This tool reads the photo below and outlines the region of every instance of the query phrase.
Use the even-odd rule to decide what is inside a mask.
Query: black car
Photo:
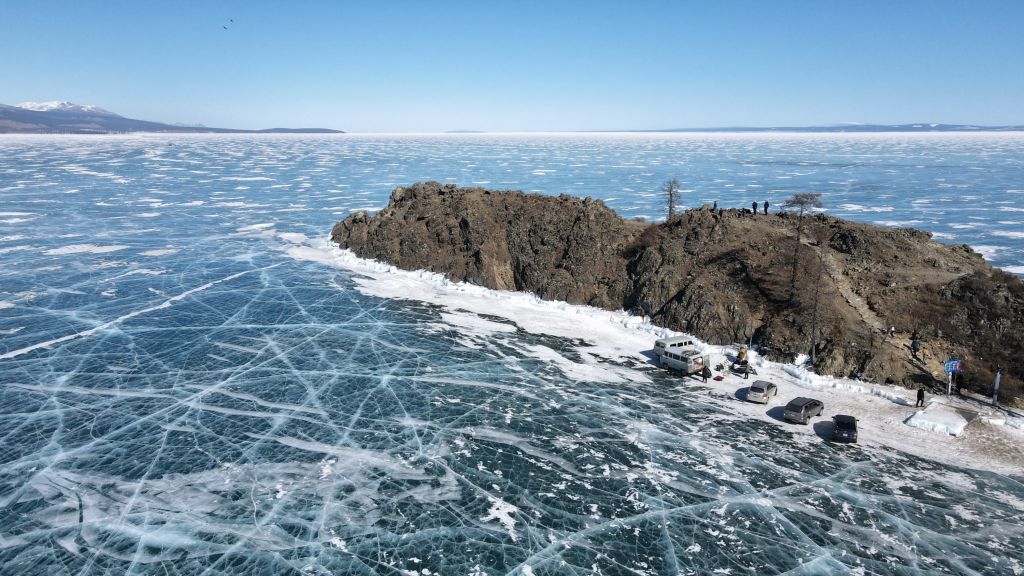
[[[810,418],[816,416],[820,416],[823,412],[824,407],[822,402],[818,400],[804,397],[797,397],[789,402],[785,407],[783,417],[785,421],[796,423],[807,424]]]
[[[833,423],[831,439],[837,442],[842,441],[856,443],[858,438],[857,421],[855,417],[847,415],[837,415],[833,416]]]

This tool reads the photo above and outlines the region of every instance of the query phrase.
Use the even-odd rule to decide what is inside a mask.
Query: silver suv
[[[803,397],[797,397],[789,402],[785,407],[783,417],[785,421],[796,423],[807,424],[811,417],[820,416],[823,412],[823,403],[819,400]]]
[[[747,400],[749,401],[767,404],[771,396],[777,396],[778,390],[777,385],[771,382],[762,380],[757,380],[752,383],[747,392]]]

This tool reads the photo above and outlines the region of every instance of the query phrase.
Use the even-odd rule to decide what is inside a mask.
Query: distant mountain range
[[[46,133],[101,134],[135,132],[186,133],[342,133],[342,131],[322,128],[276,128],[257,130],[214,128],[205,126],[170,124],[127,118],[93,105],[82,105],[69,102],[54,101],[41,103],[28,102],[13,106],[0,104],[0,133]]]
[[[823,126],[801,127],[730,127],[708,128],[685,128],[646,130],[641,132],[801,132],[805,133],[860,132],[997,132],[1024,131],[1024,125],[1000,126],[985,126],[958,124],[915,123],[913,124],[883,125],[879,124],[843,124]]]
[[[342,133],[344,131],[322,128],[276,128],[252,130],[209,127],[195,124],[172,124],[127,118],[94,105],[84,105],[63,101],[41,102],[28,102],[13,106],[0,104],[0,133],[45,133],[100,134],[136,132],[189,133]],[[679,128],[643,130],[619,130],[614,132],[790,132],[813,133],[854,132],[999,132],[1024,131],[1024,125],[1002,126],[985,126],[958,124],[920,123],[891,125],[850,123],[825,126],[795,127],[747,127]],[[449,133],[476,133],[476,130],[456,130]]]

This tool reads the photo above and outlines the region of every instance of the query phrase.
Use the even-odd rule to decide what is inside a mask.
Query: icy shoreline
[[[959,466],[1008,474],[1024,474],[1024,418],[990,410],[961,398],[929,397],[924,411],[913,408],[915,392],[907,389],[815,374],[799,366],[768,361],[752,352],[750,361],[759,374],[755,378],[772,380],[780,386],[780,395],[767,406],[737,400],[750,381],[724,371],[722,380],[703,383],[694,378],[680,378],[677,387],[707,387],[711,396],[734,413],[774,423],[798,435],[823,435],[833,414],[852,414],[860,420],[860,444],[866,448],[893,448],[920,457]],[[453,282],[434,272],[405,271],[384,263],[363,259],[320,238],[299,245],[285,233],[267,230],[260,233],[277,236],[291,245],[281,248],[293,259],[317,262],[358,274],[352,280],[363,294],[386,298],[410,299],[447,307],[464,320],[453,322],[460,330],[485,335],[503,326],[477,317],[478,313],[506,318],[528,332],[586,341],[577,351],[588,363],[581,364],[565,358],[547,358],[571,377],[608,382],[650,382],[643,372],[655,368],[650,351],[654,339],[678,334],[632,315],[562,302],[546,301],[527,293],[497,291],[470,284]],[[805,427],[781,423],[777,407],[799,394],[812,396],[825,402],[824,417]],[[700,344],[713,366],[725,362],[733,347]],[[955,410],[975,413],[975,418],[956,421],[949,414]],[[602,358],[639,366],[630,370],[598,361]]]

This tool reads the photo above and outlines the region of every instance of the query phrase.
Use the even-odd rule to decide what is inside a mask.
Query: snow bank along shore
[[[864,449],[893,448],[924,458],[960,466],[1012,474],[1024,474],[1024,417],[961,398],[928,395],[925,408],[915,408],[916,392],[904,388],[814,374],[801,365],[772,362],[751,351],[749,359],[757,374],[748,380],[724,370],[722,380],[704,384],[694,377],[679,377],[677,387],[705,387],[713,400],[742,415],[778,424],[795,434],[816,435],[815,427],[786,424],[778,419],[779,410],[770,410],[797,396],[811,396],[824,402],[823,421],[835,414],[851,414],[859,419],[859,443]],[[587,345],[576,350],[586,365],[564,357],[546,358],[570,377],[641,387],[654,384],[643,374],[649,368],[629,369],[598,360],[603,358],[619,362],[640,362],[656,370],[651,350],[655,339],[680,334],[651,324],[647,319],[585,306],[542,300],[529,293],[497,291],[470,284],[453,282],[439,274],[425,271],[404,271],[385,263],[362,259],[322,238],[300,242],[292,235],[265,228],[257,233],[283,239],[282,251],[295,260],[313,261],[356,273],[353,279],[361,293],[378,297],[412,299],[447,307],[446,320],[463,332],[485,334],[508,327],[474,315],[484,314],[506,318],[528,332],[587,341]],[[768,406],[738,401],[739,392],[756,378],[777,382],[780,394]],[[736,348],[698,343],[700,350],[711,357],[711,366],[728,363]]]

